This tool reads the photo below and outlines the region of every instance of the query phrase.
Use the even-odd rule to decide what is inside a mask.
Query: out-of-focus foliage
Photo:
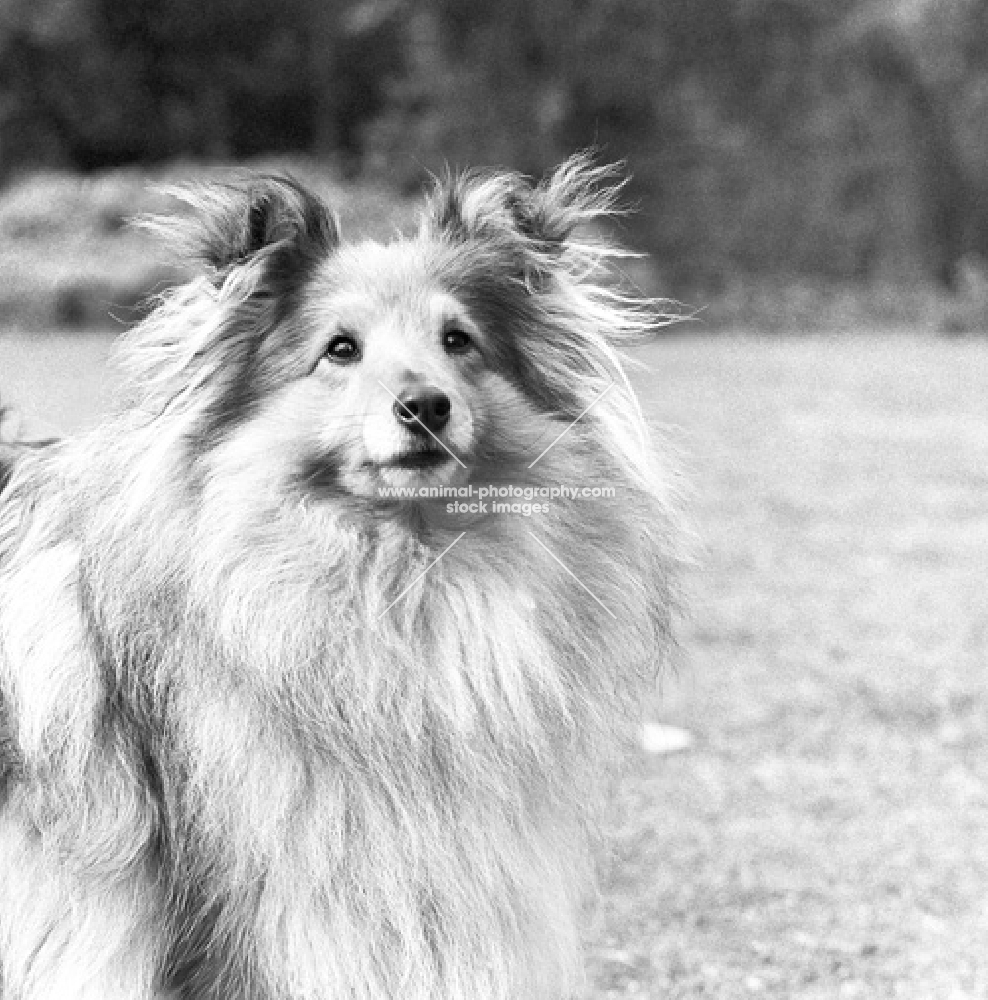
[[[577,148],[597,144],[607,158],[626,158],[635,178],[628,197],[642,207],[631,238],[654,255],[660,287],[677,294],[716,293],[731,299],[768,280],[795,283],[807,278],[841,284],[952,283],[988,253],[988,2],[977,0],[501,0],[112,0],[0,0],[0,174],[39,164],[86,169],[183,157],[226,159],[285,149],[335,155],[345,168],[380,173],[406,187],[446,164],[499,163],[537,174]]]
[[[248,170],[263,172],[289,171],[336,208],[344,234],[353,239],[391,237],[396,225],[409,229],[414,222],[411,204],[397,200],[387,187],[352,180],[342,184],[328,176],[323,163],[311,158],[293,156],[254,158],[236,169],[177,163],[150,173],[131,167],[102,171],[81,178],[77,173],[39,171],[12,181],[0,194],[0,329],[117,328],[140,321],[158,293],[191,277],[193,272],[169,255],[143,228],[129,224],[137,218],[188,211],[188,207],[168,193],[171,187],[206,180],[226,181]]]
[[[393,3],[374,3],[358,10],[339,0],[37,0],[0,0],[0,167],[8,170],[39,161],[88,169],[187,155],[225,157],[288,150],[360,152],[359,126],[383,109],[385,80],[400,64],[398,9]]]
[[[968,102],[985,86],[986,55],[962,41],[984,31],[982,5],[961,0],[924,7],[845,0],[704,0],[515,0],[490,6],[478,0],[433,0],[420,8],[419,52],[409,64],[420,85],[411,91],[416,116],[390,111],[389,159],[411,147],[425,163],[446,156],[467,160],[477,150],[535,171],[577,146],[594,143],[629,161],[637,179],[633,190],[644,210],[643,235],[671,286],[729,289],[732,282],[751,274],[791,278],[811,273],[841,282],[949,280],[964,253],[982,249],[968,209],[984,180],[961,161],[962,133],[977,128],[950,115],[959,86]]]

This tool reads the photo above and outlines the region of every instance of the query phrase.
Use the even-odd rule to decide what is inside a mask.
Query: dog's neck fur
[[[494,519],[476,526],[432,565],[457,534],[443,528],[427,539],[400,521],[375,517],[343,527],[332,507],[290,502],[260,490],[226,495],[220,479],[197,496],[127,489],[72,514],[66,529],[81,547],[80,584],[98,666],[124,710],[113,725],[125,726],[148,705],[165,706],[166,717],[146,718],[137,729],[162,734],[151,755],[179,752],[183,786],[162,788],[163,866],[186,865],[187,878],[203,886],[203,899],[186,901],[189,944],[179,934],[172,965],[211,976],[217,990],[252,977],[264,982],[286,948],[298,957],[293,981],[276,987],[304,995],[335,996],[356,982],[367,984],[366,1000],[377,996],[532,997],[557,986],[577,965],[573,868],[585,864],[585,805],[601,762],[623,739],[620,723],[665,639],[650,547],[636,537],[649,529],[650,499],[629,483],[621,498],[544,521],[535,540],[524,519]],[[588,454],[560,445],[543,470],[548,477],[587,467]],[[231,964],[204,973],[200,952],[203,934]],[[131,457],[136,482],[143,462],[184,461],[166,449],[157,456]],[[189,482],[158,467],[149,482]],[[571,577],[568,567],[593,567],[584,582]]]

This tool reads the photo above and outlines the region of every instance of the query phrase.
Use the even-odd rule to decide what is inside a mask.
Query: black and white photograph
[[[988,995],[988,0],[0,0],[0,1000],[984,1000]]]

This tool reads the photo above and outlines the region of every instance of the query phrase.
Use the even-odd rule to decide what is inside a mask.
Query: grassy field
[[[593,997],[722,998],[746,997],[955,999],[988,997],[988,388],[988,339],[949,341],[903,335],[769,340],[747,337],[666,339],[640,352],[649,369],[635,375],[651,417],[666,426],[693,483],[692,514],[704,551],[690,581],[694,615],[685,625],[677,675],[666,680],[651,717],[684,726],[697,735],[694,749],[676,755],[640,758],[624,783],[609,835],[613,851],[590,949]],[[109,398],[105,337],[36,340],[0,336],[0,388],[27,411],[29,427],[66,431],[93,419]]]
[[[625,817],[615,835],[617,861],[606,897],[608,920],[595,954],[598,996],[640,993],[651,997],[905,997],[921,1000],[988,996],[988,408],[988,341],[949,342],[903,336],[892,338],[677,341],[649,349],[650,375],[639,379],[652,416],[675,427],[696,487],[695,516],[707,553],[693,581],[694,619],[685,632],[681,674],[655,711],[698,732],[698,748],[687,755],[651,760],[626,787]]]

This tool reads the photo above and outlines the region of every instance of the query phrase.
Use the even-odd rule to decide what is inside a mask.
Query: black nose
[[[399,421],[414,433],[426,436],[430,433],[437,434],[448,422],[451,411],[451,403],[449,397],[432,385],[406,390],[399,395],[394,407],[395,413]]]

